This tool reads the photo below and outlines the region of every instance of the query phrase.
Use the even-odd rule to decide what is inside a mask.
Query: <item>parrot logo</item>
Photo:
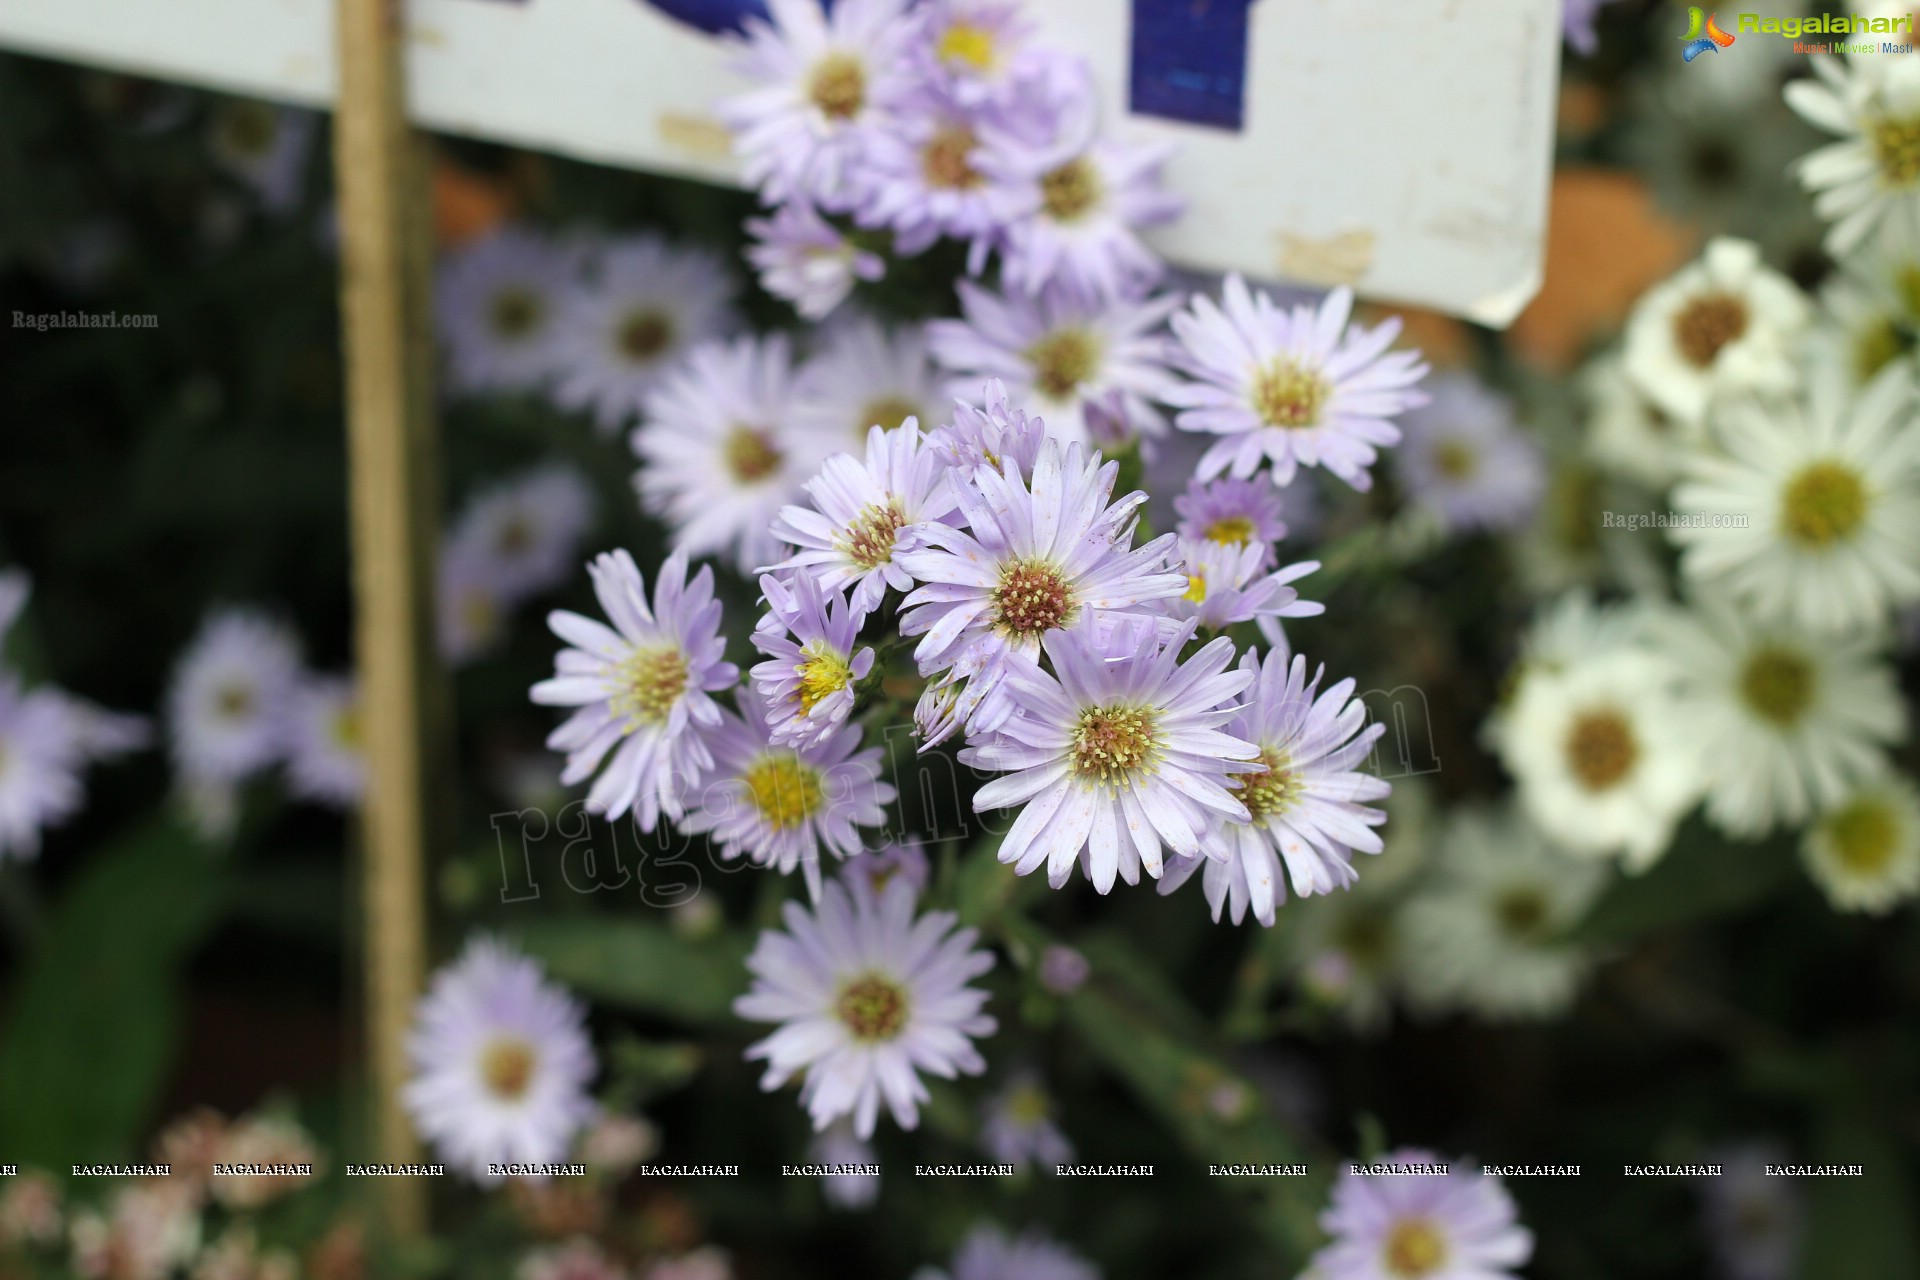
[[[1682,52],[1684,61],[1690,63],[1702,53],[1727,48],[1734,43],[1735,37],[1718,27],[1713,13],[1705,13],[1699,6],[1691,6],[1689,10],[1689,27],[1683,39],[1687,42]]]

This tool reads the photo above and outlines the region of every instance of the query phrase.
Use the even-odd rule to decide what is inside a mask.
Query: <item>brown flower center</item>
[[[864,104],[866,81],[864,68],[860,61],[850,54],[834,52],[820,59],[813,68],[808,87],[809,99],[831,120],[846,120],[858,113]]]
[[[542,300],[530,290],[519,287],[507,287],[495,294],[490,311],[490,319],[493,330],[498,337],[509,340],[519,340],[528,337],[538,329],[544,320],[545,309]]]
[[[1478,470],[1479,454],[1469,444],[1456,440],[1446,440],[1437,444],[1433,452],[1433,461],[1435,468],[1441,476],[1457,482],[1469,479]]]
[[[637,363],[646,363],[657,357],[671,345],[674,334],[671,318],[659,311],[648,310],[633,313],[626,317],[619,328],[617,341],[621,354]]]
[[[995,624],[1003,631],[1017,638],[1036,638],[1046,631],[1065,625],[1074,610],[1075,602],[1070,585],[1058,569],[1044,559],[1013,561],[1002,568],[999,582],[989,594],[995,613]]]
[[[1156,735],[1153,714],[1149,709],[1117,705],[1084,710],[1079,717],[1070,748],[1072,771],[1082,779],[1116,787],[1147,766],[1154,754]]]
[[[220,688],[215,695],[215,707],[220,716],[230,719],[242,718],[251,712],[255,703],[254,692],[251,687],[241,684],[228,684]]]
[[[868,973],[848,983],[841,989],[835,1004],[836,1014],[857,1040],[867,1044],[891,1041],[905,1028],[909,1009],[907,994],[898,983],[877,973]]]
[[[906,397],[897,395],[883,395],[865,405],[860,414],[857,437],[860,441],[864,441],[871,427],[877,425],[890,432],[903,424],[908,417],[920,417],[920,406]]]
[[[963,126],[948,126],[938,130],[922,150],[922,164],[924,176],[929,186],[940,189],[969,190],[978,186],[983,179],[969,161],[976,142],[973,131]]]
[[[1618,784],[1630,772],[1639,756],[1640,748],[1630,724],[1618,711],[1608,709],[1586,711],[1576,717],[1564,743],[1568,765],[1579,782],[1592,792],[1602,792]]]
[[[1067,400],[1094,373],[1101,352],[1094,336],[1084,330],[1063,329],[1047,335],[1028,348],[1026,357],[1034,372],[1035,382],[1045,397],[1055,401]]]
[[[1546,897],[1535,888],[1515,885],[1499,895],[1494,904],[1494,914],[1501,928],[1512,938],[1519,941],[1530,941],[1539,937],[1549,921],[1550,913]]]
[[[501,1100],[516,1101],[524,1095],[531,1083],[537,1061],[535,1048],[526,1041],[512,1037],[502,1037],[492,1041],[482,1053],[480,1069],[483,1082],[490,1093]]]
[[[1672,323],[1675,343],[1684,359],[1697,368],[1709,368],[1723,347],[1744,335],[1749,323],[1749,312],[1744,299],[1725,293],[1715,292],[1693,296],[1675,315]]]
[[[1047,215],[1058,222],[1071,223],[1083,217],[1099,203],[1103,193],[1100,177],[1086,157],[1078,157],[1046,173],[1041,179],[1042,204]]]
[[[771,440],[769,433],[743,425],[736,425],[728,434],[723,445],[723,459],[733,478],[743,484],[751,484],[765,479],[777,471],[785,456]]]
[[[895,499],[885,505],[869,504],[861,510],[847,531],[840,547],[854,564],[863,570],[870,570],[891,560],[898,529],[906,523],[906,515]]]

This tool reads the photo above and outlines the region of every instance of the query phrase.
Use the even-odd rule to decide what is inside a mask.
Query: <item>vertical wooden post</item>
[[[407,125],[401,0],[338,0],[339,94],[335,119],[335,167],[342,246],[342,299],[357,657],[369,783],[364,810],[364,969],[374,1148],[380,1162],[413,1162],[419,1146],[398,1098],[408,1072],[405,1041],[411,1010],[425,979],[425,854],[430,828],[427,797],[437,788],[428,750],[437,690],[432,614],[437,462],[430,387],[430,233],[422,140]],[[415,1179],[382,1180],[380,1199],[387,1229],[403,1238],[425,1229],[426,1187]]]

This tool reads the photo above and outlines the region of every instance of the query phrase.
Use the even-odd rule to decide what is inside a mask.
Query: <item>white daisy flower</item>
[[[1392,419],[1426,400],[1413,386],[1429,371],[1416,352],[1387,352],[1402,327],[1396,318],[1370,329],[1349,328],[1354,296],[1347,288],[1334,289],[1320,304],[1281,309],[1266,292],[1254,293],[1236,273],[1224,281],[1222,305],[1201,294],[1171,322],[1179,343],[1172,359],[1196,381],[1173,386],[1165,398],[1181,410],[1175,421],[1178,428],[1222,437],[1203,456],[1195,474],[1203,482],[1226,472],[1244,480],[1269,461],[1275,486],[1289,486],[1300,467],[1322,466],[1357,490],[1372,487],[1368,471],[1380,447],[1397,444],[1402,436]]]
[[[1700,746],[1706,777],[1707,816],[1732,836],[1756,838],[1781,825],[1798,826],[1816,809],[1830,807],[1855,786],[1887,771],[1886,748],[1903,737],[1907,721],[1894,674],[1871,637],[1815,637],[1795,628],[1751,623],[1717,594],[1698,595],[1690,612],[1668,611],[1654,623],[1661,650],[1678,668],[1680,712]]]
[[[1690,423],[1701,422],[1715,398],[1745,394],[1778,395],[1791,392],[1797,383],[1795,348],[1810,319],[1809,305],[1797,285],[1763,264],[1756,244],[1723,236],[1710,242],[1702,258],[1641,297],[1627,323],[1623,367],[1636,386],[1669,416]]]
[[[1587,403],[1586,454],[1595,464],[1631,482],[1656,491],[1663,491],[1679,477],[1688,456],[1706,442],[1705,420],[1690,422],[1672,417],[1641,392],[1624,370],[1622,358],[1616,354],[1594,360],[1581,380]]]
[[[864,462],[844,453],[832,455],[805,487],[812,506],[784,506],[770,527],[775,537],[797,549],[794,555],[770,567],[773,572],[791,571],[813,576],[822,590],[848,589],[853,609],[863,615],[878,609],[888,587],[901,592],[911,590],[915,581],[902,562],[902,556],[917,546],[916,528],[930,521],[948,521],[958,504],[948,469],[923,439],[917,420],[912,417],[891,432],[876,425],[868,430]]]
[[[711,738],[715,769],[678,824],[686,834],[712,834],[722,860],[741,859],[788,874],[800,868],[813,899],[820,899],[822,850],[844,860],[864,850],[861,828],[879,828],[885,821],[885,806],[897,798],[896,788],[880,779],[882,747],[862,747],[863,730],[849,723],[821,739],[803,744],[774,744],[768,708],[758,689],[750,683],[735,692],[741,716],[725,715]]]
[[[293,794],[343,808],[358,804],[366,784],[366,770],[358,696],[353,679],[343,676],[316,676],[304,679],[292,694],[287,751],[288,782]]]
[[[299,675],[298,641],[289,629],[247,609],[223,609],[210,614],[177,665],[168,695],[169,731],[176,768],[187,778],[226,782],[238,780],[277,761],[281,754],[289,699]]]
[[[1920,226],[1920,59],[1892,57],[1844,60],[1823,56],[1810,61],[1816,76],[1791,82],[1785,89],[1787,103],[1812,125],[1841,138],[1805,157],[1798,166],[1801,183],[1814,194],[1815,211],[1832,224],[1825,243],[1829,252],[1839,258],[1853,253],[1873,233],[1890,223],[1906,231]]]
[[[926,423],[945,399],[937,394],[923,327],[915,323],[890,329],[868,317],[857,317],[828,327],[822,347],[802,367],[794,382],[791,416],[795,429],[822,440],[839,439],[838,448],[850,450],[865,446],[872,426],[893,430],[912,417]]]
[[[703,248],[671,244],[658,235],[643,233],[611,243],[599,251],[589,280],[566,294],[555,337],[551,398],[562,408],[591,412],[602,432],[611,432],[639,414],[646,395],[685,353],[701,342],[722,337],[736,324],[732,309],[734,277],[717,255]]]
[[[1403,1148],[1382,1155],[1381,1164],[1439,1166],[1447,1171],[1439,1176],[1369,1174],[1350,1164],[1341,1171],[1319,1223],[1333,1240],[1313,1256],[1310,1275],[1316,1280],[1515,1280],[1516,1269],[1530,1261],[1534,1248],[1533,1234],[1520,1224],[1517,1207],[1500,1180],[1423,1150]]]
[[[449,385],[458,392],[516,391],[534,387],[552,372],[563,300],[579,285],[576,256],[530,230],[509,226],[455,250],[440,266],[436,287],[435,308],[437,328],[447,352]]]
[[[920,1072],[946,1078],[984,1073],[985,1063],[972,1042],[997,1030],[996,1020],[982,1012],[988,993],[968,983],[993,968],[992,954],[975,948],[977,931],[956,928],[953,913],[935,912],[916,917],[912,886],[896,880],[877,896],[858,879],[826,883],[815,911],[790,901],[782,906],[786,932],[763,931],[746,963],[754,978],[751,990],[734,1002],[735,1013],[744,1019],[782,1024],[771,1035],[748,1048],[747,1058],[767,1061],[762,1089],[775,1090],[797,1075],[804,1077],[799,1097],[818,1132],[840,1117],[851,1117],[856,1136],[870,1139],[883,1104],[902,1129],[917,1128],[920,1104],[929,1099]]]
[[[1861,389],[1894,361],[1911,361],[1913,350],[1912,326],[1914,318],[1908,301],[1902,297],[1893,275],[1850,271],[1833,276],[1821,288],[1819,313],[1809,339],[1814,361],[1844,369],[1853,388]]]
[[[769,528],[782,506],[794,500],[823,461],[845,443],[842,431],[824,435],[796,430],[791,421],[792,367],[789,339],[777,334],[700,345],[648,395],[643,423],[631,435],[631,447],[642,463],[634,481],[645,509],[673,525],[676,545],[695,558],[729,552],[742,575],[780,557],[780,544]]]
[[[1805,406],[1734,406],[1718,424],[1724,451],[1695,455],[1672,500],[1680,510],[1747,515],[1748,528],[1676,527],[1668,533],[1682,548],[1682,570],[1694,582],[1722,584],[1749,611],[1768,622],[1791,623],[1818,634],[1833,634],[1882,624],[1894,606],[1920,600],[1920,430],[1914,430],[1914,380],[1906,365],[1888,368],[1857,396],[1848,392],[1843,371],[1823,364],[1811,372]]]
[[[1803,862],[1836,909],[1881,914],[1920,894],[1920,792],[1907,777],[1891,777],[1856,792],[1829,809],[1806,831],[1801,848]]]
[[[1518,785],[1521,804],[1544,832],[1568,849],[1592,856],[1620,855],[1629,870],[1643,870],[1662,856],[1679,821],[1700,796],[1702,767],[1693,725],[1679,713],[1674,698],[1676,674],[1670,663],[1636,646],[1589,654],[1558,670],[1537,666],[1523,670],[1510,707],[1488,727],[1494,745]]]
[[[589,567],[598,601],[613,626],[561,609],[548,615],[549,628],[571,646],[556,654],[554,676],[533,686],[530,696],[536,704],[579,708],[546,739],[549,748],[568,753],[561,783],[570,787],[598,773],[587,800],[587,808],[612,820],[631,810],[642,831],[653,831],[662,813],[675,820],[683,814],[683,800],[715,765],[710,745],[720,731],[724,712],[710,695],[737,684],[738,668],[723,660],[726,642],[720,631],[721,605],[714,599],[712,569],[704,566],[689,581],[686,553],[676,551],[657,572],[650,608],[644,579],[628,552],[618,550],[597,556]]]
[[[1560,936],[1582,918],[1608,882],[1605,869],[1595,861],[1571,858],[1549,844],[1518,813],[1463,810],[1454,815],[1444,836],[1435,874],[1405,908],[1409,962],[1406,967],[1408,995],[1430,1009],[1465,1009],[1490,1019],[1547,1018],[1566,1011],[1589,965],[1585,950]]]
[[[566,1157],[575,1134],[590,1121],[598,1108],[586,1089],[597,1068],[581,1004],[547,979],[537,963],[488,938],[470,940],[458,961],[438,971],[417,1007],[407,1046],[414,1074],[402,1091],[402,1101],[419,1132],[445,1162],[479,1181],[489,1181],[488,1164],[557,1162]]]

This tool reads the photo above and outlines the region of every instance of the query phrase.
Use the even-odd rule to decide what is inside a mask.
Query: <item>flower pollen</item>
[[[1719,292],[1695,295],[1674,315],[1672,323],[1674,340],[1683,358],[1696,368],[1705,369],[1712,365],[1722,349],[1745,333],[1749,323],[1747,302],[1736,296]]]
[[[1047,172],[1040,180],[1043,207],[1047,215],[1059,223],[1071,223],[1083,217],[1098,205],[1103,193],[1099,176],[1085,156],[1076,158]]]
[[[1577,717],[1565,741],[1567,762],[1576,779],[1591,792],[1602,792],[1616,785],[1629,774],[1641,752],[1630,724],[1618,711],[1603,708],[1586,711]]]
[[[519,1037],[503,1036],[490,1041],[482,1053],[480,1063],[481,1078],[490,1095],[505,1101],[517,1101],[525,1095],[531,1083],[537,1063],[536,1051],[533,1045]]]
[[[1294,429],[1317,426],[1332,391],[1332,384],[1319,370],[1306,366],[1286,355],[1275,359],[1260,370],[1254,380],[1251,395],[1253,407],[1270,427]]]
[[[977,142],[972,130],[962,126],[949,126],[938,130],[922,150],[921,157],[923,172],[929,186],[937,189],[970,190],[980,185],[982,177],[969,160]]]
[[[1068,399],[1093,373],[1098,362],[1099,348],[1092,335],[1083,330],[1063,329],[1045,336],[1026,350],[1026,357],[1034,372],[1036,385],[1048,398],[1058,401]]]
[[[1813,665],[1803,654],[1785,648],[1769,646],[1759,649],[1748,658],[1741,674],[1740,692],[1747,706],[1764,719],[1780,727],[1788,727],[1800,720],[1815,698],[1816,674]]]
[[[736,425],[728,434],[723,445],[723,457],[728,470],[736,480],[743,484],[751,484],[765,479],[777,471],[784,458],[782,451],[774,445],[766,432],[743,425]]]
[[[1388,1234],[1383,1248],[1382,1263],[1388,1275],[1398,1280],[1417,1280],[1437,1273],[1446,1265],[1447,1251],[1445,1235],[1433,1222],[1424,1218],[1409,1218],[1396,1222]]]
[[[865,69],[857,58],[844,52],[832,52],[820,59],[814,66],[808,82],[808,98],[831,120],[846,120],[857,114],[864,104],[866,87]]]
[[[939,40],[936,49],[937,55],[943,62],[963,64],[977,71],[988,71],[995,62],[994,36],[990,29],[974,24],[959,22],[948,27]]]
[[[821,648],[810,647],[805,651],[810,655],[797,666],[800,685],[798,696],[803,712],[810,714],[819,702],[846,687],[852,679],[851,668],[846,656]]]
[[[1117,705],[1087,709],[1080,714],[1071,744],[1071,769],[1081,779],[1117,788],[1146,767],[1155,753],[1156,736],[1153,712],[1144,708]]]
[[[857,1040],[864,1043],[882,1043],[896,1038],[905,1027],[909,1010],[907,994],[900,985],[889,977],[870,972],[849,982],[841,989],[834,1006],[836,1014]]]
[[[821,776],[818,770],[802,761],[795,752],[776,750],[763,755],[744,772],[743,779],[752,800],[765,822],[777,831],[799,827],[818,811],[824,799]]]
[[[1920,117],[1897,120],[1880,120],[1870,127],[1869,136],[1877,164],[1884,179],[1891,186],[1908,186],[1920,179]]]
[[[861,411],[856,437],[863,441],[871,426],[879,426],[890,431],[902,425],[908,417],[920,417],[921,410],[918,404],[902,396],[882,396],[865,405]]]
[[[686,688],[689,674],[686,656],[676,645],[636,649],[619,665],[620,687],[611,699],[611,709],[632,725],[663,724]]]
[[[1865,485],[1856,469],[1835,461],[1820,461],[1805,467],[1788,483],[1782,496],[1780,522],[1784,532],[1798,542],[1810,548],[1824,548],[1851,536],[1864,520],[1869,502]]]
[[[1075,603],[1070,586],[1059,570],[1046,560],[1036,558],[1010,562],[1002,570],[999,582],[990,593],[997,627],[1016,638],[1036,638],[1046,631],[1064,626],[1074,611]]]
[[[1255,761],[1260,769],[1228,779],[1228,787],[1246,807],[1254,824],[1261,825],[1270,817],[1282,815],[1291,808],[1301,792],[1299,781],[1292,769],[1290,758],[1284,750],[1263,746]]]
[[[1885,805],[1870,797],[1859,797],[1828,817],[1825,824],[1834,855],[1849,871],[1862,876],[1874,876],[1883,872],[1894,856],[1898,835],[1896,819]]]
[[[1212,523],[1205,532],[1206,540],[1222,545],[1245,544],[1253,541],[1257,531],[1253,519],[1243,515],[1221,517]]]
[[[862,570],[869,570],[891,561],[898,529],[907,522],[905,513],[896,500],[890,500],[885,506],[869,504],[862,508],[846,531],[840,546],[849,559]]]

